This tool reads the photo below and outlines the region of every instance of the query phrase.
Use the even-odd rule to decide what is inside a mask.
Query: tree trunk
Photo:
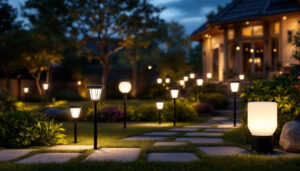
[[[102,70],[101,83],[104,87],[104,89],[102,91],[101,99],[105,99],[106,97],[106,87],[107,79],[109,72],[109,67],[107,63],[102,65],[103,69]]]
[[[136,61],[133,61],[132,64],[132,88],[131,95],[134,99],[135,98],[138,92],[137,81],[137,67],[138,69]]]
[[[39,95],[43,96],[42,95],[42,92],[43,94],[40,84],[40,80],[41,72],[40,70],[37,74],[37,76],[34,76],[35,82]]]
[[[7,91],[10,91],[10,77],[8,76],[6,76],[6,87]]]

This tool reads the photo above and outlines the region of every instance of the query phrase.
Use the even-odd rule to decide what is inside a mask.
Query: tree
[[[217,12],[216,12],[213,10],[212,10],[208,13],[206,15],[207,20],[209,20],[213,18],[215,16],[229,4],[227,2],[224,6],[222,5],[218,5],[217,8]]]
[[[0,34],[2,34],[12,30],[19,29],[21,25],[21,23],[17,21],[16,21],[18,13],[17,14],[17,9],[13,8],[12,6],[7,3],[7,0],[0,0]]]
[[[137,33],[142,33],[147,31],[152,28],[152,23],[159,19],[158,15],[153,15],[160,11],[160,9],[155,7],[146,0],[91,0],[87,1],[83,0],[74,0],[72,9],[75,9],[72,14],[75,27],[72,32],[83,36],[82,42],[83,52],[90,58],[94,58],[98,60],[102,66],[101,84],[105,86],[112,63],[111,62],[111,55],[132,44],[134,40],[134,35]],[[95,50],[87,50],[85,44],[91,42],[95,45]]]
[[[193,71],[197,71],[201,76],[202,74],[202,46],[200,43],[198,44],[190,50],[189,57],[189,62],[188,62],[192,67]]]

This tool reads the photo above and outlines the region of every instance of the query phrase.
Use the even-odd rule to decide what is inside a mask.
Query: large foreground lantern
[[[170,89],[171,97],[173,100],[173,124],[175,128],[176,125],[176,99],[178,98],[179,92],[179,88],[175,87],[174,87]]]
[[[81,109],[81,105],[71,105],[69,106],[71,115],[74,121],[74,143],[77,143],[77,121],[80,115]]]
[[[119,84],[119,89],[122,94],[123,94],[124,106],[123,111],[124,109],[123,114],[123,126],[125,130],[126,128],[127,115],[126,112],[127,98],[127,94],[131,91],[132,85],[131,87],[131,82],[129,81],[121,81]]]
[[[163,108],[164,104],[164,101],[163,100],[160,100],[156,101],[156,106],[158,110],[158,120],[160,126],[161,123],[161,112]]]
[[[273,151],[272,137],[277,127],[277,103],[275,102],[248,102],[248,127],[252,135],[252,150],[257,152],[260,153],[272,153]]]
[[[100,100],[101,98],[101,94],[104,87],[105,86],[99,85],[88,85],[87,88],[89,89],[91,100],[93,101],[94,105],[94,149],[97,149],[97,123],[98,119],[97,114],[97,104]]]

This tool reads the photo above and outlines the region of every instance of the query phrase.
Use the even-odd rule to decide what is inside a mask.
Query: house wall
[[[294,39],[293,37],[292,42],[289,42],[288,39],[289,39],[288,32],[290,31],[292,32],[292,36],[294,37],[299,29],[300,29],[300,24],[297,22],[300,21],[300,15],[289,15],[286,20],[282,20],[281,23],[281,38],[282,42],[281,43],[281,47],[280,58],[282,62],[282,66],[284,67],[288,67],[294,64],[297,64],[297,61],[292,57],[293,51],[295,51]]]

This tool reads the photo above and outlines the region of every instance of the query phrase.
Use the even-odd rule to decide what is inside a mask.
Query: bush
[[[185,100],[177,100],[176,103],[176,115],[177,121],[183,122],[188,121],[196,121],[199,119],[197,114],[194,108]],[[165,104],[164,108],[162,112],[162,121],[173,121],[173,101],[166,101]]]
[[[0,92],[0,113],[2,112],[15,111],[16,109],[16,104],[15,106],[16,100],[7,90],[3,89],[1,89]]]
[[[199,116],[201,117],[208,116],[212,116],[210,115],[214,114],[214,106],[212,104],[204,103],[200,103],[196,105],[194,105],[194,107]]]
[[[40,114],[27,111],[16,111],[14,112],[7,112],[0,115],[0,145],[5,147],[18,148],[41,145],[50,145],[61,144],[65,143],[64,137],[65,135],[63,133],[65,129],[61,128],[62,124],[55,124],[52,119],[50,122],[46,117]]]
[[[266,80],[257,80],[252,82],[252,84],[244,88],[241,95],[242,101],[242,108],[245,109],[242,113],[241,118],[242,116],[242,120],[245,124],[247,123],[246,119],[247,115],[247,103],[253,101],[261,101],[278,102],[278,123],[277,129],[274,135],[274,139],[275,143],[278,143],[282,127],[286,122],[297,119],[299,116],[300,107],[299,98],[297,91],[296,84],[297,80],[297,76],[289,75],[282,75],[277,77],[270,81]]]
[[[61,91],[55,94],[54,95],[53,97],[57,100],[61,100],[76,101],[80,101],[84,99],[76,93],[75,93],[71,91]]]
[[[157,121],[158,119],[157,113],[159,112],[157,110],[155,104],[144,104],[139,106],[138,106],[132,114],[131,112],[130,119],[132,121]]]
[[[228,103],[227,99],[225,95],[220,93],[208,93],[210,94],[205,94],[201,97],[201,101],[205,103],[208,103],[213,105],[215,109],[225,109],[227,107]]]
[[[100,114],[101,112],[100,119],[101,121],[110,122],[114,122],[118,121],[123,120],[123,112],[118,108],[114,106],[107,106],[109,107],[105,107],[101,109]]]

